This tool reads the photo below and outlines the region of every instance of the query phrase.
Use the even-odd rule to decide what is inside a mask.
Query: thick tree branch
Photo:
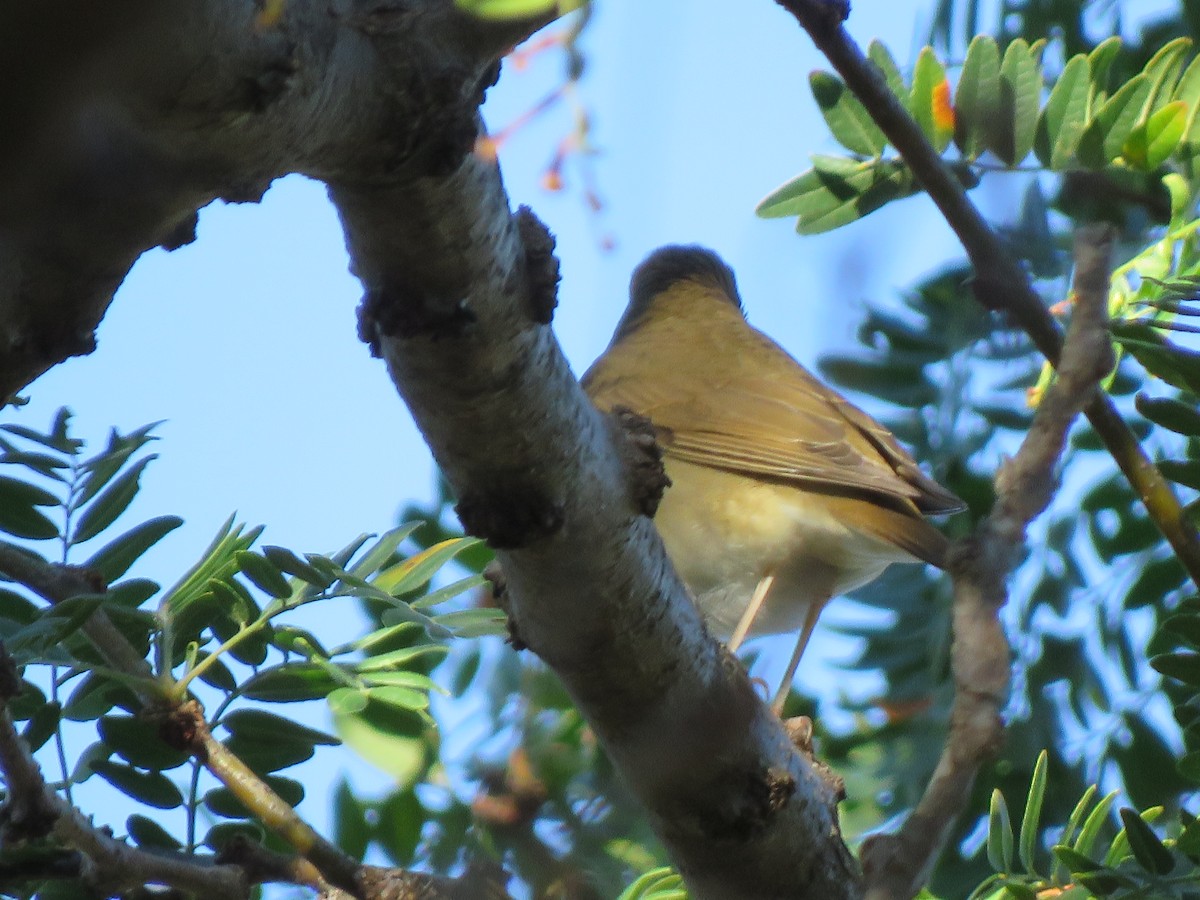
[[[1058,485],[1055,472],[1071,423],[1092,399],[1115,362],[1108,330],[1107,304],[1113,234],[1109,228],[1084,228],[1076,235],[1075,307],[1055,382],[1048,388],[1018,453],[1001,467],[996,479],[997,499],[994,509],[973,534],[953,547],[949,568],[955,583],[952,663],[956,690],[947,744],[921,801],[897,834],[872,838],[861,851],[868,884],[867,900],[907,900],[920,891],[957,817],[968,803],[978,767],[995,754],[1004,733],[1000,714],[1008,693],[1010,651],[997,613],[1007,601],[1006,579],[1019,558],[1027,526],[1048,506]]]
[[[426,169],[448,156],[453,167],[459,143],[474,137],[473,114],[501,54],[549,18],[493,23],[472,18],[448,0],[383,0],[377,2],[301,0],[285,3],[279,22],[261,28],[256,5],[228,0],[131,0],[117,9],[75,0],[51,7],[8,5],[0,12],[0,119],[7,126],[0,154],[0,404],[66,357],[92,352],[96,329],[115,290],[140,254],[158,245],[172,249],[193,239],[197,210],[216,198],[236,202],[259,199],[274,178],[290,173],[369,179],[407,167]]]
[[[757,697],[739,664],[710,638],[668,562],[651,521],[640,514],[612,429],[584,397],[544,322],[552,305],[546,241],[527,212],[512,221],[495,167],[469,155],[454,174],[368,187],[331,182],[331,194],[341,213],[354,266],[367,291],[360,314],[362,336],[381,354],[443,471],[461,498],[457,509],[467,528],[493,542],[506,575],[506,601],[515,634],[557,672],[641,802],[696,898],[855,897],[859,891],[856,869],[839,838],[833,793],[810,764],[794,752],[781,726]]]
[[[1061,331],[1031,285],[1028,276],[968,198],[965,189],[887,85],[878,69],[869,62],[841,25],[850,10],[848,0],[776,0],[793,14],[871,115],[955,231],[975,268],[975,296],[986,308],[1004,312],[1027,333],[1049,361],[1057,367],[1062,346]],[[1197,586],[1200,586],[1200,537],[1181,506],[1173,490],[1147,456],[1108,397],[1095,392],[1083,411]]]

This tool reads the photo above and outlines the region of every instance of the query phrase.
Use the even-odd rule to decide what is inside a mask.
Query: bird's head
[[[654,250],[634,271],[631,279],[629,304],[618,325],[613,340],[618,341],[636,328],[643,318],[665,304],[675,306],[678,315],[680,304],[699,303],[723,300],[739,312],[744,313],[733,270],[713,251],[698,245],[667,245]]]

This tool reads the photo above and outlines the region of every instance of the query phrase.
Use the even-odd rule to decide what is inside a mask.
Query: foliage
[[[92,589],[51,604],[14,583],[0,589],[0,640],[23,673],[22,689],[9,707],[31,749],[52,748],[61,766],[57,787],[70,797],[72,789],[96,775],[137,803],[154,810],[183,809],[183,830],[176,834],[148,815],[131,814],[124,827],[135,845],[175,849],[218,848],[238,833],[278,846],[227,787],[210,783],[198,761],[168,739],[153,714],[152,703],[203,697],[210,729],[223,733],[223,743],[286,802],[295,807],[306,796],[302,781],[279,774],[313,757],[318,747],[346,744],[410,785],[438,753],[436,724],[429,711],[432,671],[447,654],[447,639],[497,633],[503,618],[496,609],[443,609],[446,602],[482,583],[477,574],[433,588],[430,582],[449,562],[481,551],[477,540],[457,536],[403,553],[422,522],[401,526],[379,537],[360,536],[335,554],[297,554],[280,546],[251,549],[262,532],[227,521],[195,564],[169,590],[144,577],[127,577],[144,554],[183,522],[175,516],[153,518],[110,538],[109,531],[134,500],[152,454],[141,453],[152,437],[153,424],[125,434],[113,431],[104,450],[92,456],[71,432],[69,412],[61,410],[45,433],[17,424],[1,425],[0,529],[23,543],[4,545],[49,572],[51,562],[36,551],[53,543],[58,562],[77,565]],[[373,629],[334,648],[293,621],[301,607],[349,602],[349,597],[373,605]],[[89,639],[88,624],[103,613],[137,655],[152,661],[144,677],[120,669]],[[312,700],[326,701],[339,738],[267,709]]]
[[[1086,53],[1071,55],[1046,92],[1042,60],[1046,41],[1014,37],[1004,49],[988,34],[971,39],[952,98],[945,67],[930,46],[922,49],[907,83],[887,48],[874,41],[868,54],[896,98],[939,153],[955,148],[951,166],[966,186],[975,187],[986,170],[1018,170],[1032,154],[1045,172],[1093,173],[1134,194],[1150,209],[1162,207],[1160,169],[1168,165],[1179,175],[1180,208],[1188,205],[1200,189],[1200,59],[1183,68],[1193,42],[1182,36],[1162,46],[1135,75],[1112,86],[1111,69],[1123,46],[1120,37],[1110,37]],[[815,156],[814,167],[771,193],[759,204],[759,214],[766,217],[797,216],[797,231],[810,235],[837,228],[920,189],[904,160],[884,155],[888,142],[863,105],[836,75],[818,71],[810,76],[810,87],[832,135],[853,157]]]

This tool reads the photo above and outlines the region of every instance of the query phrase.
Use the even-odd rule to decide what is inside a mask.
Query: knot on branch
[[[370,349],[372,356],[377,358],[381,356],[380,339],[387,336],[406,339],[425,337],[435,340],[454,338],[462,335],[476,320],[475,314],[464,298],[452,303],[441,302],[410,285],[395,285],[370,290],[365,293],[358,309],[358,336]]]
[[[734,799],[733,803],[701,823],[706,834],[712,840],[745,842],[762,833],[785,807],[796,790],[796,782],[791,773],[781,768],[770,767],[750,773],[729,772],[725,778],[721,778],[722,786],[721,793]],[[742,790],[730,791],[727,785],[739,783],[743,784]]]
[[[527,547],[558,532],[564,523],[565,516],[563,504],[549,496],[519,476],[508,478],[501,476],[489,487],[468,494],[454,507],[466,531],[487,541],[493,549],[517,549]]]
[[[194,746],[197,736],[202,732],[203,718],[203,709],[197,700],[190,700],[181,704],[147,711],[148,715],[158,720],[158,736],[167,746],[179,751],[190,752]]]
[[[556,240],[547,227],[528,206],[522,205],[514,216],[524,253],[527,299],[531,317],[540,324],[550,324],[558,302],[557,291],[561,277],[559,262],[554,255]]]
[[[617,447],[629,476],[629,485],[632,502],[641,514],[653,518],[665,491],[672,483],[664,469],[662,448],[657,439],[657,430],[650,419],[623,406],[615,406],[607,418],[620,431],[621,439],[617,441]]]

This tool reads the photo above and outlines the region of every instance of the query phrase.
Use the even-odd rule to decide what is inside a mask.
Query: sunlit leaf
[[[822,71],[814,71],[809,78],[812,93],[833,137],[851,152],[871,157],[878,156],[886,146],[887,139],[861,103],[838,77]]]
[[[998,113],[1000,65],[1000,52],[994,38],[987,35],[977,35],[971,40],[959,79],[955,97],[956,123],[956,144],[966,160],[975,160],[986,148],[990,131]]]
[[[1070,60],[1057,80],[1039,117],[1035,139],[1035,150],[1041,163],[1055,170],[1063,169],[1071,159],[1086,124],[1088,98],[1090,85],[1087,58],[1081,54]]]

